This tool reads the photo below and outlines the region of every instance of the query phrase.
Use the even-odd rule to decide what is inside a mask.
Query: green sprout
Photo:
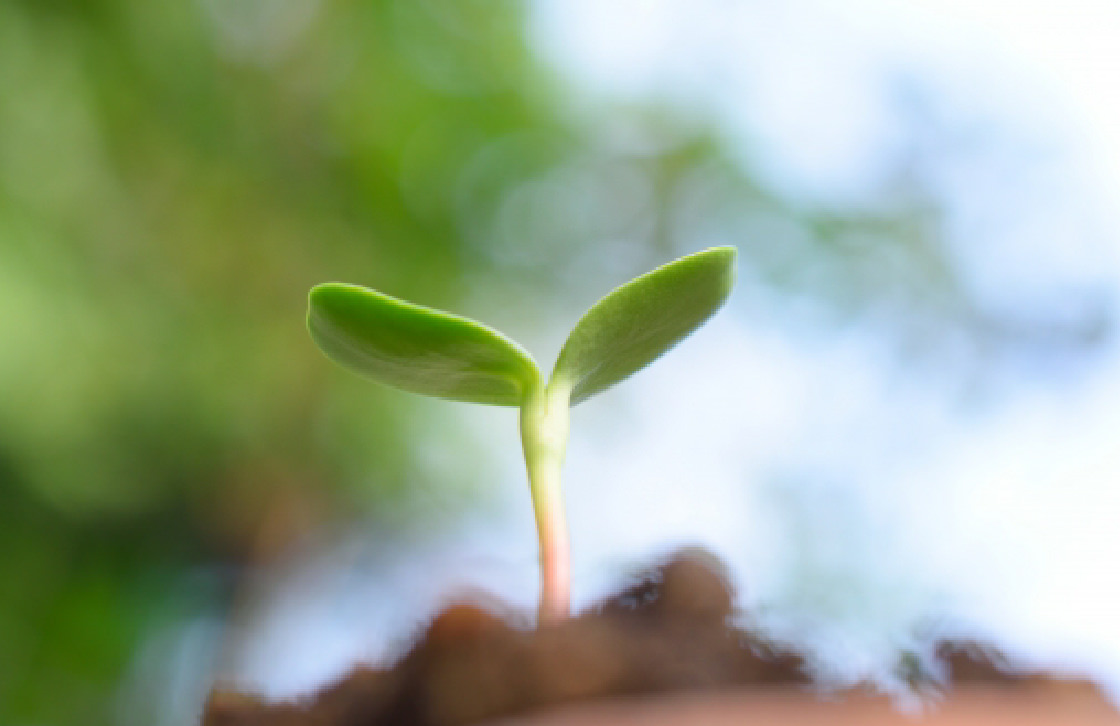
[[[411,392],[450,400],[519,407],[522,442],[538,533],[542,585],[538,621],[549,624],[563,620],[569,613],[569,544],[561,490],[561,468],[569,432],[569,408],[614,385],[653,361],[711,317],[727,299],[734,281],[735,247],[716,247],[677,259],[618,287],[593,305],[569,334],[547,383],[530,353],[495,329],[470,319],[403,301],[364,287],[334,282],[317,285],[310,292],[307,325],[313,340],[328,357],[348,369],[373,380]]]

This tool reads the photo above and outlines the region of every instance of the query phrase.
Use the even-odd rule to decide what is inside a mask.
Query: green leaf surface
[[[594,305],[576,325],[562,349],[549,383],[572,386],[571,404],[575,405],[619,382],[650,363],[702,324],[720,308],[727,298],[734,283],[736,251],[735,247],[719,247],[705,250],[673,261],[618,287]]]
[[[470,319],[406,302],[365,287],[340,283],[325,283],[312,288],[309,297],[308,328],[314,341],[330,359],[372,380],[411,392],[452,400],[508,406],[519,406],[528,390],[538,382],[541,374],[531,356],[522,347],[495,330]]]

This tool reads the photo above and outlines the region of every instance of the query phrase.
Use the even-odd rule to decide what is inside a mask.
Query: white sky
[[[939,158],[932,166],[936,191],[946,205],[949,238],[979,294],[994,303],[1059,305],[1069,285],[1093,283],[1115,290],[1120,282],[1120,4],[1113,2],[790,0],[785,2],[556,0],[539,2],[534,29],[545,55],[598,98],[669,99],[716,123],[744,160],[787,196],[825,204],[872,203],[905,136],[907,122],[896,103],[900,79],[921,85],[948,127],[995,129],[975,155]],[[773,387],[710,400],[714,410],[754,410],[758,415],[728,413],[714,426],[688,426],[697,437],[674,445],[703,451],[729,427],[770,452],[822,449],[820,466],[841,472],[869,523],[887,523],[884,545],[902,553],[875,566],[898,575],[914,595],[901,606],[920,606],[922,589],[963,619],[984,625],[1010,650],[1093,670],[1116,686],[1120,679],[1120,574],[1116,563],[1120,499],[1120,359],[1115,356],[1080,380],[1018,391],[1004,406],[971,420],[956,416],[936,392],[910,390],[885,371],[872,342],[851,339],[808,346],[787,340],[758,349],[760,331],[743,330],[735,361]],[[703,366],[707,353],[684,360],[683,350],[659,365],[664,377],[641,380],[648,397],[670,382],[671,366]],[[715,545],[744,572],[757,572],[725,542]],[[871,588],[884,585],[883,572],[848,572]],[[634,449],[614,454],[627,470],[643,448],[636,433]],[[741,443],[722,452],[762,461]],[[651,477],[670,465],[651,464]],[[853,546],[844,538],[824,545]],[[758,432],[759,421],[778,422]]]

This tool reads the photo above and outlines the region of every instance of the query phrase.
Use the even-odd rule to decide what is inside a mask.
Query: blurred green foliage
[[[404,497],[422,470],[408,441],[423,419],[408,396],[370,386],[324,362],[303,329],[306,292],[315,283],[339,278],[489,321],[522,340],[555,316],[568,324],[603,291],[673,255],[713,244],[739,244],[747,283],[812,295],[843,315],[885,308],[925,340],[934,328],[990,325],[970,304],[932,230],[933,213],[920,198],[874,214],[813,210],[785,203],[742,172],[710,133],[662,108],[596,108],[583,104],[535,61],[526,42],[524,7],[499,0],[185,0],[0,0],[0,573],[0,724],[97,724],[113,721],[117,686],[144,638],[179,619],[229,600],[239,567],[273,556],[304,532]]]
[[[419,299],[449,304],[486,259],[465,249],[459,229],[463,193],[476,213],[498,203],[503,189],[552,159],[569,140],[536,97],[540,86],[523,47],[520,10],[505,3],[271,2],[150,3],[144,0],[0,1],[0,509],[0,723],[96,723],[109,720],[114,687],[143,634],[226,592],[221,587],[185,600],[180,579],[194,567],[266,556],[310,516],[326,520],[349,507],[404,491],[409,469],[408,414],[389,393],[370,391],[324,364],[302,328],[307,289],[315,282],[340,277],[369,280]],[[485,168],[464,193],[461,179],[481,147],[514,133],[537,134],[546,150],[518,158],[519,168]]]

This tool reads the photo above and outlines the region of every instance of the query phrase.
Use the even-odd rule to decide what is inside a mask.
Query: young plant
[[[307,325],[313,340],[330,359],[359,374],[406,391],[453,400],[520,408],[520,430],[538,532],[542,587],[538,620],[544,623],[560,621],[568,616],[570,574],[568,537],[561,491],[561,467],[569,432],[569,409],[640,370],[701,325],[721,307],[733,286],[736,249],[718,246],[673,261],[620,286],[592,306],[571,331],[547,382],[529,352],[501,333],[473,320],[400,300],[368,288],[342,283],[324,283],[310,290]]]

